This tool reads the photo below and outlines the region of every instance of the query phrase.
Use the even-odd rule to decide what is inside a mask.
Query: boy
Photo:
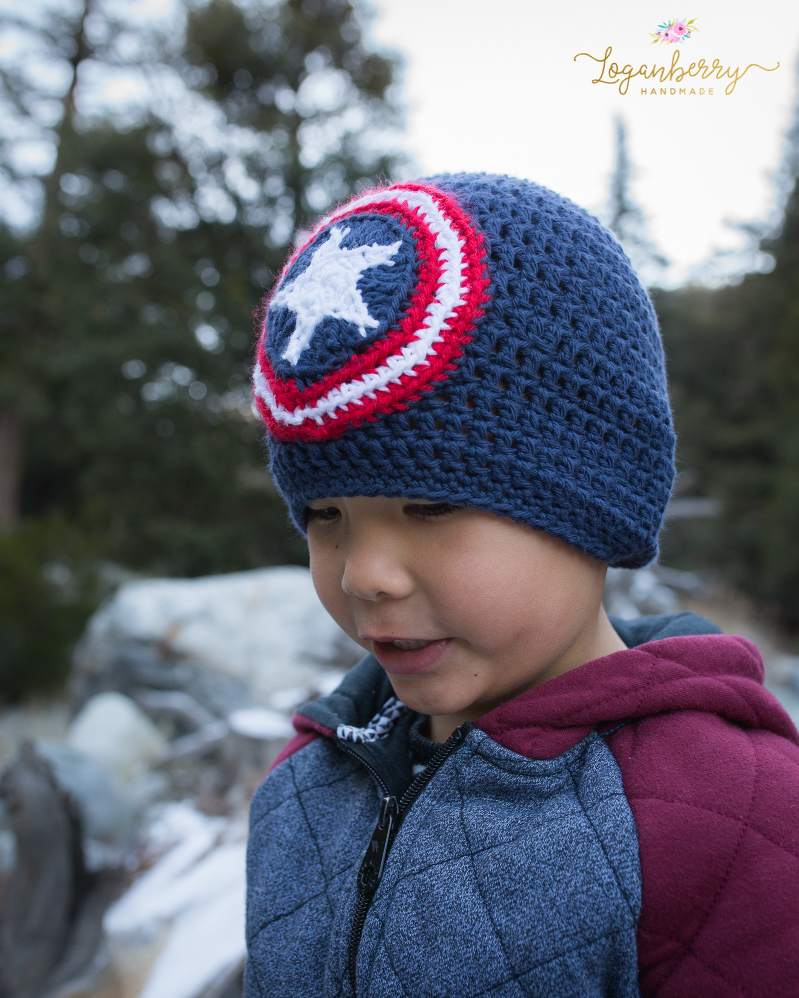
[[[269,431],[272,469],[295,523],[308,535],[313,578],[321,600],[340,626],[369,653],[330,697],[305,705],[294,720],[298,732],[253,800],[248,861],[248,998],[426,996],[783,996],[799,994],[799,737],[786,714],[762,687],[762,662],[754,647],[689,614],[610,623],[600,603],[607,564],[637,568],[652,560],[673,476],[673,439],[660,340],[651,304],[616,240],[587,213],[542,187],[504,177],[455,174],[368,192],[328,216],[290,259],[265,310],[254,377],[256,401]]]

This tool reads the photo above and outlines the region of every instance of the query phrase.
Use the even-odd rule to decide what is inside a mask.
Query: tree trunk
[[[23,449],[22,442],[22,420],[19,415],[11,410],[0,410],[0,533],[12,530],[17,524],[19,517],[19,497]]]

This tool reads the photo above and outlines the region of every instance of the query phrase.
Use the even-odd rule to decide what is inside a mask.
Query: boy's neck
[[[501,704],[559,675],[563,674],[589,662],[628,648],[613,627],[605,611],[601,604],[597,616],[592,625],[581,632],[566,652],[543,673],[538,675],[528,684],[516,690],[505,700],[479,707],[474,707],[455,714],[429,716],[429,737],[436,742],[444,742],[458,726],[469,721],[475,721]]]

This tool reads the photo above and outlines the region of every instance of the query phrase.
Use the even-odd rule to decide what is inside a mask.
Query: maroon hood
[[[597,726],[602,732],[626,721],[674,711],[700,711],[718,715],[744,728],[768,730],[799,745],[799,733],[780,704],[763,686],[763,660],[754,644],[742,637],[713,634],[691,635],[660,639],[602,657],[555,678],[511,700],[483,716],[476,725],[496,741],[526,757],[553,758],[573,746]]]

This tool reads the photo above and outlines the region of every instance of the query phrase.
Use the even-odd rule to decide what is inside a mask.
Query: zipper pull
[[[381,880],[388,852],[392,843],[398,816],[398,805],[395,796],[384,796],[382,800],[379,818],[360,868],[357,880],[358,889],[363,894],[370,895],[374,893]]]

